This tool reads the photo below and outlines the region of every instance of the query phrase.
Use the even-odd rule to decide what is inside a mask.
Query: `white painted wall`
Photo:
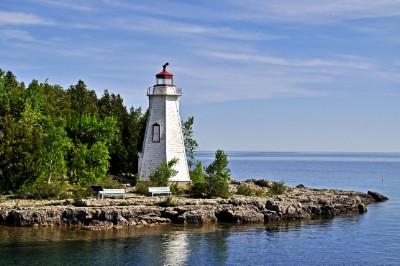
[[[164,160],[168,161],[176,157],[179,161],[175,168],[179,173],[170,181],[190,181],[185,150],[183,137],[181,127],[181,121],[179,113],[179,94],[174,86],[154,86],[152,91],[149,94],[149,117],[144,140],[141,157],[139,161],[139,176],[140,180],[149,180],[149,176]],[[160,124],[160,143],[152,143],[152,126],[156,123]]]

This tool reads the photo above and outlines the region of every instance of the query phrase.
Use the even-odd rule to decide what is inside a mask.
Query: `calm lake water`
[[[275,181],[284,180],[287,185],[295,186],[301,183],[309,187],[322,188],[333,188],[366,192],[370,190],[379,192],[391,198],[387,202],[369,205],[367,214],[356,216],[343,216],[330,219],[319,219],[289,222],[251,225],[214,224],[209,226],[171,225],[148,228],[135,228],[123,230],[93,232],[56,228],[24,228],[0,227],[0,265],[198,265],[400,265],[400,153],[326,153],[228,152],[229,166],[235,179],[242,180],[253,178],[264,178]],[[207,164],[213,160],[213,153],[199,152],[196,157]]]

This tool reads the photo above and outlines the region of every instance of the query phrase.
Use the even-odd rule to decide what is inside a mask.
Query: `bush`
[[[136,185],[136,191],[140,194],[144,195],[148,195],[148,188],[154,185],[153,184],[153,183],[149,181],[139,181]]]
[[[287,190],[288,189],[285,185],[284,181],[283,180],[279,182],[275,182],[272,187],[268,190],[268,194],[272,196],[273,195],[279,195],[284,194]]]
[[[199,183],[195,183],[191,186],[190,191],[189,191],[192,196],[196,197],[200,197],[213,198],[218,197],[225,198],[225,199],[230,197],[229,186],[226,180],[222,178],[207,178],[206,182]]]
[[[237,187],[237,194],[247,196],[253,196],[255,195],[255,191],[251,188],[247,186],[243,185],[241,185]]]
[[[121,183],[116,180],[113,180],[113,177],[111,175],[107,175],[103,180],[98,183],[98,185],[103,187],[104,188],[121,188],[124,186]]]
[[[92,196],[93,192],[94,191],[90,188],[92,187],[77,185],[73,188],[73,198],[77,201],[81,200],[84,198]]]
[[[173,207],[177,206],[177,203],[171,198],[173,197],[167,197],[164,201],[158,204],[159,206],[164,207]]]
[[[18,190],[16,195],[18,198],[37,199],[61,199],[70,198],[72,194],[68,192],[69,187],[68,184],[62,181],[56,181],[49,183],[46,181],[39,181],[39,180],[31,184],[25,184]]]
[[[248,186],[242,185],[241,185],[237,187],[237,194],[247,196],[255,196],[260,197],[265,195],[265,193],[262,189],[252,188]]]
[[[176,184],[172,185],[171,184],[170,188],[172,195],[182,195],[184,191],[185,190],[181,187],[180,187]]]
[[[228,162],[227,155],[221,150],[217,150],[215,154],[215,160],[209,165],[205,168],[206,176],[204,176],[204,173],[201,168],[201,163],[197,163],[194,171],[193,171],[197,179],[192,186],[190,190],[191,195],[197,197],[202,197],[215,198],[213,197],[229,198],[230,196],[228,181],[230,170],[228,167]]]
[[[202,162],[201,161],[197,161],[195,167],[191,172],[190,170],[190,178],[193,183],[200,183],[205,182],[205,174],[203,169]]]
[[[154,183],[155,186],[162,186],[160,187],[168,186],[168,181],[169,183],[170,178],[174,177],[179,172],[176,170],[172,168],[177,164],[179,160],[177,158],[173,158],[173,159],[167,162],[162,162],[149,176],[150,181]]]

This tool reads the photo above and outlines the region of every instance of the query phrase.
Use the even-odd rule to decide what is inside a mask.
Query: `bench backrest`
[[[104,190],[99,193],[104,192],[101,194],[106,193],[125,193],[125,189],[102,189]]]
[[[148,188],[149,192],[170,192],[170,188],[168,187],[150,187]]]

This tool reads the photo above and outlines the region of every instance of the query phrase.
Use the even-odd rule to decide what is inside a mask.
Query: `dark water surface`
[[[180,225],[170,225],[147,228],[133,228],[124,230],[102,231],[84,231],[61,228],[24,228],[0,227],[0,265],[198,265],[400,265],[400,154],[396,153],[286,153],[264,152],[233,152],[228,153],[232,175],[235,179],[264,178],[275,181],[284,180],[287,185],[294,186],[301,183],[309,187],[364,191],[373,190],[386,195],[391,199],[387,202],[370,205],[368,213],[357,216],[343,216],[330,219],[318,219],[267,224],[244,225],[217,224],[208,226]],[[212,160],[213,153],[201,152],[196,156],[206,164]]]

